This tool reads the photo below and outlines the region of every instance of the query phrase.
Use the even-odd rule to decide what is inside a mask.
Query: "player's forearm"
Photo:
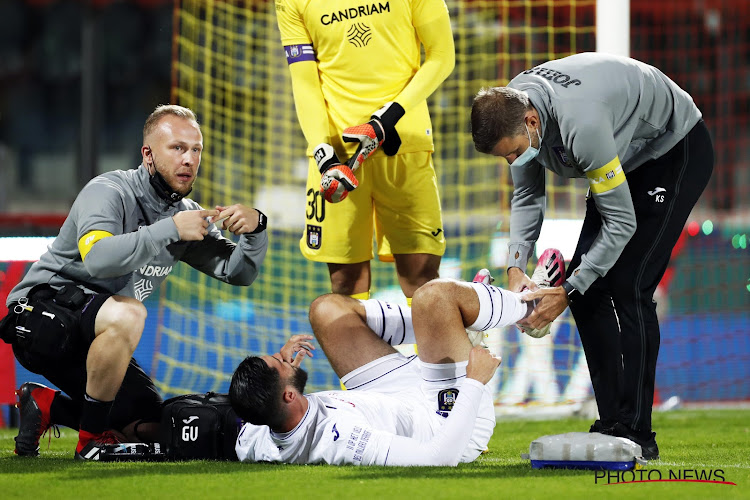
[[[466,378],[462,384],[455,404],[444,424],[433,438],[427,442],[421,442],[414,439],[400,436],[394,437],[389,450],[385,465],[392,466],[457,466],[471,438],[474,428],[485,386],[477,380]]]
[[[294,101],[299,123],[308,145],[314,146],[318,144],[331,142],[327,109],[325,101],[320,84],[316,61],[301,61],[290,64],[289,68],[291,76]]]
[[[425,48],[425,61],[404,89],[394,100],[400,104],[407,112],[416,105],[427,99],[450,74],[455,66],[455,48],[449,18],[446,10],[444,16],[416,28],[419,37]]]
[[[103,238],[96,242],[83,260],[84,265],[88,273],[94,278],[110,278],[126,275],[147,264],[169,244],[179,241],[179,234],[176,226],[172,218],[168,217],[148,226],[142,227],[137,231]]]

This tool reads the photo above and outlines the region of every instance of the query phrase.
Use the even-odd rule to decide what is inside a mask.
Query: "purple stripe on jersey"
[[[284,46],[284,49],[288,64],[303,61],[315,61],[315,54],[311,44],[300,44],[294,45]]]

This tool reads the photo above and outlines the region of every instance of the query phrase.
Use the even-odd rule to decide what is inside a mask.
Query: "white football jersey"
[[[349,464],[358,465],[385,465],[391,442],[395,435],[428,441],[445,420],[423,398],[415,397],[413,392],[402,396],[368,392],[350,391],[330,391],[305,395],[309,403],[308,411],[296,428],[287,433],[279,434],[270,431],[269,427],[245,424],[238,438],[236,449],[239,459],[243,461],[275,461],[287,463],[310,464],[325,463],[335,465]]]

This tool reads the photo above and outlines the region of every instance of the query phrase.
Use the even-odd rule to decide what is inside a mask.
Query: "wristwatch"
[[[258,212],[259,216],[258,226],[251,232],[248,234],[257,234],[265,230],[266,230],[267,224],[267,218],[265,214],[256,208],[254,209]]]
[[[574,300],[574,296],[577,295],[577,290],[572,284],[567,281],[566,281],[562,283],[562,287],[565,291],[567,295],[569,304],[573,302]]]

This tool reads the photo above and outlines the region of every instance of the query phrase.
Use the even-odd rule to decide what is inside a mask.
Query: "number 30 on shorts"
[[[308,209],[306,213],[306,218],[309,220],[315,219],[320,224],[325,218],[325,200],[322,193],[318,190],[310,188],[307,192],[308,202],[307,201]]]

